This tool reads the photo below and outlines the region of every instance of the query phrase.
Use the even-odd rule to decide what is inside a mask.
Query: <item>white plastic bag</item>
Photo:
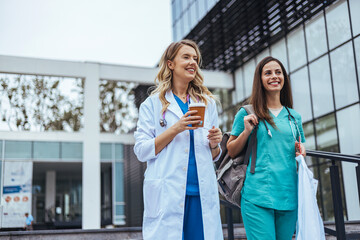
[[[325,235],[323,222],[321,217],[317,203],[316,194],[318,181],[313,178],[313,174],[308,168],[305,161],[304,157],[300,155],[295,159],[299,162],[298,175],[298,218],[296,228],[296,240],[325,240]]]

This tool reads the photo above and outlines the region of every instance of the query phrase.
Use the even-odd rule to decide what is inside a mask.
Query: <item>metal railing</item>
[[[357,164],[356,168],[357,183],[359,199],[360,201],[360,156],[356,155],[349,155],[338,153],[318,151],[307,150],[307,156],[326,159],[331,160],[330,175],[332,194],[334,212],[335,222],[335,230],[325,227],[324,228],[325,232],[330,235],[335,236],[339,240],[360,239],[360,233],[346,233],[345,228],[344,216],[343,211],[343,205],[341,195],[339,168],[336,164],[336,162],[349,162]],[[238,209],[238,207],[224,200],[220,200],[220,202],[225,208],[226,220],[227,222],[228,240],[234,240],[234,232],[232,214],[232,209]]]

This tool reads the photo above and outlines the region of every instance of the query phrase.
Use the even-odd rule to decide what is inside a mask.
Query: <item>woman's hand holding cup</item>
[[[197,110],[194,110],[186,112],[182,117],[181,117],[179,121],[172,126],[172,128],[174,128],[177,133],[180,133],[186,130],[194,130],[198,128],[199,127],[195,126],[201,122],[201,117],[199,116],[192,116],[192,115],[197,113]],[[192,126],[189,126],[190,125]]]

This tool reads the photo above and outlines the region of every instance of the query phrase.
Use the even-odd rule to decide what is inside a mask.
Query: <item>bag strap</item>
[[[250,152],[252,156],[251,166],[250,167],[250,171],[251,173],[255,173],[255,169],[257,154],[257,134],[258,126],[255,126],[246,151],[244,162],[247,166],[250,158]],[[249,104],[244,106],[243,107],[250,116],[250,114],[254,114],[256,115],[252,105]]]

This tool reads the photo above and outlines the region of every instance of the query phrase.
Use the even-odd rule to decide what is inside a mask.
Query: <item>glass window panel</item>
[[[293,71],[306,63],[305,43],[304,36],[303,28],[302,26],[290,34],[289,35],[288,39],[289,59],[290,67],[290,71]]]
[[[311,105],[310,96],[309,86],[308,75],[308,71],[306,67],[303,68],[297,71],[290,76],[292,90],[294,106],[293,106],[295,110],[301,114],[303,123],[304,122],[306,122],[312,119]]]
[[[332,70],[334,88],[335,96],[335,100],[336,108],[340,108],[344,106],[355,102],[359,100],[356,78],[353,50],[351,42],[350,42],[330,53]]]
[[[190,26],[192,30],[197,23],[197,18],[198,20],[197,13],[197,9],[196,9],[197,7],[195,3],[194,3],[190,6],[189,11],[190,9]]]
[[[115,174],[115,183],[114,181],[115,187],[115,202],[124,202],[124,187],[123,183],[124,181],[123,166],[123,162],[115,162],[115,170],[114,168]]]
[[[60,159],[60,143],[58,142],[34,142],[34,158],[35,160],[40,159]]]
[[[318,16],[318,17],[306,24],[305,28],[306,32],[306,39],[307,43],[308,57],[310,61],[321,55],[327,51],[326,33],[325,30],[325,22],[323,14],[322,14]]]
[[[42,132],[49,131],[58,131],[77,132],[82,128],[83,120],[83,87],[84,81],[80,78],[68,78],[48,76],[23,75],[15,74],[0,74],[0,81],[1,101],[0,112],[3,122],[3,126],[9,128],[9,131],[38,131]]]
[[[182,8],[183,13],[187,8],[188,6],[188,2],[190,1],[186,0],[181,0]]]
[[[31,159],[32,155],[32,143],[29,141],[5,141],[5,159]]]
[[[181,13],[181,0],[176,0],[174,1],[175,11],[175,18],[178,19],[180,17]]]
[[[357,104],[337,112],[337,120],[339,136],[340,145],[341,153],[350,154],[360,154],[360,150],[359,148],[360,144],[360,140],[359,136],[360,132],[360,104]]]
[[[237,97],[236,102],[239,102],[244,99],[245,95],[244,94],[244,85],[243,72],[243,68],[239,68],[235,71],[234,76],[235,74],[236,91],[236,95]]]
[[[100,152],[101,160],[113,160],[113,147],[112,149],[113,144],[111,143],[101,143],[100,146]]]
[[[360,36],[358,37],[354,40],[355,50],[356,56],[357,68],[358,76],[359,86],[360,84]]]
[[[350,39],[351,35],[349,19],[348,10],[346,1],[341,2],[343,3],[338,4],[326,11],[326,17],[328,32],[329,43],[330,49],[331,49],[339,45],[349,39]]]
[[[185,28],[184,23],[184,15],[181,15],[183,16],[179,19],[178,24],[179,29],[178,30],[178,34],[179,32],[178,38],[179,40],[183,38],[185,36],[184,29]]]
[[[174,41],[179,41],[180,39],[180,21],[177,21],[173,29],[174,35]]]
[[[123,144],[115,144],[115,160],[123,160],[124,158],[123,148]]]
[[[318,119],[315,122],[316,135],[317,145],[317,150],[327,151],[334,152],[338,152],[338,145],[336,128],[335,119],[335,114],[333,113]]]
[[[358,0],[350,0],[349,2],[350,6],[351,22],[352,23],[353,35],[354,36],[358,35],[360,32],[360,14],[358,13],[360,9],[360,1]]]
[[[173,1],[171,5],[172,5],[172,26],[175,22],[176,20],[176,8],[177,10],[175,3],[176,5],[176,1]]]
[[[303,123],[303,128],[306,141],[305,144],[305,148],[308,149],[315,150],[316,148],[315,138],[314,133],[314,127],[312,122],[306,122],[308,123]]]
[[[256,60],[252,59],[244,65],[244,71],[245,89],[245,97],[249,97],[251,95],[253,82],[255,69],[256,65],[255,66],[255,61]]]
[[[286,47],[285,39],[283,39],[281,40],[275,44],[271,46],[271,56],[275,58],[276,58],[281,61],[285,68],[288,73],[289,71],[287,58]]]
[[[61,144],[61,155],[62,159],[66,159],[73,160],[77,159],[78,160],[82,160],[83,149],[82,148],[82,143],[78,142],[64,142],[62,143]]]
[[[187,9],[184,13],[182,19],[183,19],[184,29],[184,33],[183,37],[187,35],[188,34],[190,30],[189,15],[189,10]]]
[[[271,55],[270,54],[269,48],[268,48],[266,49],[260,53],[256,56],[256,64],[258,63],[264,58]]]
[[[330,112],[334,110],[333,98],[331,82],[330,71],[329,64],[328,55],[326,55],[309,65],[310,71],[311,87],[312,93],[314,116],[317,117],[325,114]]]
[[[128,132],[136,126],[136,121],[138,113],[135,103],[135,92],[132,90],[138,86],[135,83],[106,80],[101,79],[100,84],[100,100],[101,104],[100,113],[100,132],[124,133]]]
[[[196,3],[198,4],[199,14],[199,18],[203,18],[206,15],[207,11],[206,4],[206,0],[197,0]]]
[[[124,207],[126,206],[123,205],[116,205],[116,213],[115,211],[116,215],[125,215]]]

